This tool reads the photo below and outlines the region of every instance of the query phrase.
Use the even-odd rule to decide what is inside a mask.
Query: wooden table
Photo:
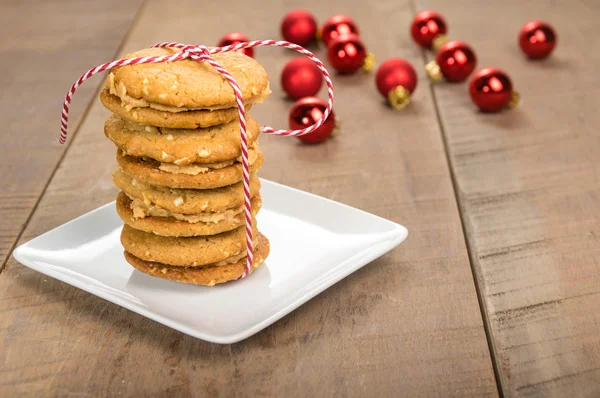
[[[56,144],[61,99],[71,82],[89,67],[162,40],[212,44],[225,32],[239,29],[254,38],[278,38],[279,19],[294,6],[275,1],[235,3],[231,0],[215,2],[152,0],[82,2],[67,0],[58,2],[31,1],[0,3],[0,74],[4,83],[0,101],[4,131],[0,138],[0,261],[0,396],[204,396],[496,396],[600,396],[600,113],[598,109],[600,54],[594,47],[600,8],[595,0],[575,2],[493,2],[461,0],[304,1],[301,6],[313,11],[320,22],[337,12],[355,16],[366,44],[382,60],[395,55],[410,60],[419,70],[420,83],[410,106],[400,114],[386,107],[373,86],[373,75],[336,76],[336,111],[343,124],[343,134],[321,146],[302,146],[294,139],[263,137],[261,143],[267,159],[261,176],[354,206],[408,226],[410,237],[403,245],[344,280],[267,329],[242,342],[224,347],[191,338],[91,295],[23,267],[10,256],[15,246],[113,199],[114,148],[101,133],[106,113],[95,96],[101,78],[86,83],[76,95],[71,139],[66,147]],[[475,111],[464,84],[429,84],[421,67],[432,56],[419,50],[408,36],[408,26],[417,9],[435,8],[448,18],[452,37],[467,40],[476,50],[481,64],[507,69],[524,99],[523,107],[489,116]],[[273,94],[267,103],[252,110],[259,121],[284,127],[290,103],[282,98],[279,71],[293,55],[277,49],[259,49],[256,56],[271,75]],[[534,18],[549,20],[559,32],[558,51],[545,62],[527,62],[517,47],[516,38],[521,25]]]

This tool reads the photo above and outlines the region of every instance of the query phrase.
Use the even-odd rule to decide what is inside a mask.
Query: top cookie
[[[233,90],[225,78],[207,63],[187,59],[182,61],[122,66],[111,70],[105,84],[110,93],[119,97],[124,105],[135,107],[151,107],[159,110],[175,112],[204,109],[214,110],[235,107],[235,98]],[[239,52],[229,52],[213,54],[212,58],[231,74],[239,85],[245,103],[260,103],[270,93],[268,77],[264,69],[257,61]],[[149,48],[125,55],[125,58],[170,55],[181,51],[175,48]]]

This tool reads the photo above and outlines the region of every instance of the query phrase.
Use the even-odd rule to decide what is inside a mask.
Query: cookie
[[[117,211],[122,220],[133,228],[163,236],[176,236],[183,237],[213,235],[232,230],[243,225],[245,221],[244,206],[232,209],[219,213],[205,213],[198,215],[185,215],[173,214],[163,209],[157,209],[149,214],[142,209],[141,213],[138,208],[133,207],[133,201],[122,191],[117,198],[116,205]],[[263,204],[259,193],[251,200],[252,216],[256,215]]]
[[[169,112],[157,110],[149,107],[143,108],[128,108],[122,106],[120,98],[111,94],[107,88],[100,91],[100,99],[103,105],[113,113],[118,115],[123,118],[139,124],[170,128],[182,128],[189,129],[204,128],[226,123],[238,119],[238,114],[237,107],[233,108],[214,110],[201,110],[176,112]],[[246,113],[252,108],[251,104],[245,104]]]
[[[142,272],[152,276],[184,283],[212,286],[239,278],[243,274],[247,260],[245,256],[236,263],[227,265],[217,266],[195,267],[176,267],[155,262],[145,261],[125,251],[124,254],[126,259],[133,267]],[[258,233],[253,259],[252,270],[260,267],[270,252],[270,245],[268,239],[260,233]]]
[[[152,233],[136,230],[125,223],[121,235],[121,242],[125,250],[139,258],[146,261],[157,262],[177,266],[195,267],[213,263],[232,261],[237,261],[240,257],[245,256],[246,248],[246,231],[244,225],[233,230],[216,235],[192,237],[168,237],[156,235]],[[253,220],[254,237],[256,235],[256,221]]]
[[[212,110],[234,108],[236,104],[234,92],[227,80],[208,63],[186,59],[181,61],[121,66],[110,71],[105,83],[105,88],[120,98],[122,106],[126,108],[144,108],[148,107],[162,111],[173,112],[206,109]],[[240,52],[231,51],[212,55],[212,58],[231,74],[238,84],[245,103],[253,104],[262,102],[270,93],[267,73],[258,62]],[[166,56],[182,51],[175,48],[149,48],[125,55],[125,58],[156,56]]]
[[[137,180],[130,175],[124,172],[120,167],[113,173],[113,180],[117,187],[124,191],[129,197],[143,200],[148,205],[155,205],[174,213],[191,215],[206,212],[220,212],[243,205],[244,201],[243,192],[243,182],[215,189],[177,189],[152,185]],[[260,190],[260,181],[255,173],[250,178],[250,193],[253,198]]]
[[[242,167],[240,162],[236,160],[233,164],[217,169],[208,169],[197,174],[178,173],[174,173],[161,170],[161,165],[164,170],[165,165],[150,159],[146,160],[129,156],[123,155],[121,151],[117,149],[117,161],[119,166],[128,174],[140,181],[150,184],[174,188],[209,189],[217,188],[234,184],[242,180]],[[249,151],[250,173],[256,173],[264,162],[264,156],[256,143],[253,150],[252,146]],[[197,170],[203,166],[191,165]]]
[[[203,129],[172,129],[141,125],[123,119],[116,115],[112,115],[105,123],[104,130],[106,136],[119,148],[131,156],[150,158],[163,163],[173,163],[179,166],[183,166],[195,163],[212,163],[232,160],[241,155],[241,148],[239,124],[237,120],[221,125]],[[250,115],[247,119],[247,132],[249,145],[255,142],[260,132],[260,128],[254,119]]]

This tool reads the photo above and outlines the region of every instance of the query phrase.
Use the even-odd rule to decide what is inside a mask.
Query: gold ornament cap
[[[315,35],[315,37],[317,41],[321,41],[322,37],[322,32],[321,28],[317,28]]]
[[[429,77],[432,81],[437,83],[441,81],[443,77],[439,64],[434,60],[432,61],[431,61],[425,65],[425,69]]]
[[[519,93],[517,91],[513,90],[512,94],[511,99],[507,106],[510,109],[515,108],[520,102],[521,98]]]
[[[432,42],[432,49],[437,52],[447,41],[448,43],[448,38],[446,35],[442,34],[436,36]]]
[[[362,68],[365,72],[369,72],[373,70],[376,65],[376,58],[374,54],[370,52],[368,52],[363,64]]]
[[[335,120],[334,129],[332,130],[331,137],[337,136],[341,134],[341,130],[342,124],[341,120],[337,119]]]
[[[410,100],[410,93],[407,89],[402,86],[399,86],[389,91],[388,96],[388,101],[391,106],[397,110],[401,110],[409,104]]]

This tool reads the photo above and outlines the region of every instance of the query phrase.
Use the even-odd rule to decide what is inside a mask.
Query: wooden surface
[[[600,117],[597,98],[600,88],[597,77],[600,55],[597,51],[587,51],[590,36],[594,35],[600,15],[599,2],[495,2],[493,7],[475,0],[461,0],[451,3],[427,0],[419,6],[437,9],[451,22],[451,36],[470,41],[479,57],[480,66],[494,65],[507,71],[524,99],[524,105],[510,112],[490,116],[473,111],[464,85],[437,85],[435,94],[449,151],[479,291],[485,303],[486,321],[490,329],[501,388],[508,396],[600,396],[600,203]],[[554,55],[545,62],[532,62],[523,57],[516,44],[516,34],[524,23],[535,18],[551,21],[559,33],[559,44]],[[464,10],[477,17],[465,23]],[[505,22],[488,24],[495,20]]]
[[[0,2],[0,73],[2,84],[0,95],[0,114],[4,130],[0,137],[1,158],[0,165],[0,271],[4,266],[7,259],[65,150],[64,146],[58,145],[54,135],[58,121],[56,115],[66,92],[76,77],[85,71],[90,65],[102,62],[108,57],[114,56],[138,9],[140,1],[125,2],[114,0],[87,3],[75,0],[65,0],[60,2],[24,1]],[[88,84],[79,89],[73,109],[72,132],[76,129],[83,113],[98,85]]]
[[[272,326],[242,342],[224,347],[194,339],[28,269],[10,258],[0,276],[0,396],[137,395],[202,396],[206,395],[241,396],[497,396],[598,396],[600,392],[599,296],[600,140],[596,100],[599,59],[590,44],[600,12],[593,1],[561,5],[541,1],[492,3],[463,0],[450,3],[435,0],[359,2],[311,2],[302,4],[321,20],[343,11],[357,18],[364,41],[381,60],[395,55],[410,60],[418,70],[421,81],[410,106],[400,114],[384,106],[368,74],[336,78],[336,114],[343,123],[343,134],[321,146],[302,146],[294,138],[261,137],[266,159],[261,176],[354,206],[406,225],[411,234],[399,248],[340,282]],[[13,90],[2,94],[2,115],[11,128],[0,140],[11,152],[0,164],[3,187],[0,214],[9,221],[1,226],[0,254],[6,257],[17,238],[21,243],[115,198],[111,175],[115,149],[101,132],[108,112],[95,100],[53,178],[49,180],[64,148],[54,145],[61,96],[75,78],[88,67],[112,57],[124,37],[123,52],[166,40],[212,44],[227,31],[240,30],[257,39],[279,37],[278,20],[295,5],[277,2],[236,4],[236,13],[223,13],[234,2],[160,1],[148,0],[136,16],[139,3],[98,2],[91,6],[71,7],[71,1],[43,9],[53,16],[63,9],[86,18],[67,28],[56,19],[38,17],[23,26],[30,13],[16,5],[0,6],[5,31],[28,33],[36,27],[46,33],[28,37],[30,45],[18,48],[8,34],[0,38],[1,55],[19,53],[18,63],[0,65]],[[526,102],[521,108],[496,115],[482,115],[473,108],[464,85],[439,84],[431,89],[421,68],[429,56],[417,49],[406,33],[416,9],[435,8],[447,16],[452,36],[472,43],[482,66],[492,65],[507,69]],[[517,49],[516,36],[522,24],[535,17],[550,20],[559,32],[558,52],[547,62],[528,63]],[[285,127],[289,103],[279,87],[279,71],[293,55],[278,49],[258,49],[256,57],[270,73],[274,95],[252,112],[261,123]],[[52,81],[33,60],[42,49],[56,58]],[[81,115],[100,79],[88,82],[76,96],[77,114]],[[14,88],[18,81],[37,95]],[[52,37],[61,39],[62,47],[52,48]],[[72,34],[72,29],[87,29],[85,36]],[[15,98],[24,112],[13,113]],[[58,59],[68,53],[68,62]]]

